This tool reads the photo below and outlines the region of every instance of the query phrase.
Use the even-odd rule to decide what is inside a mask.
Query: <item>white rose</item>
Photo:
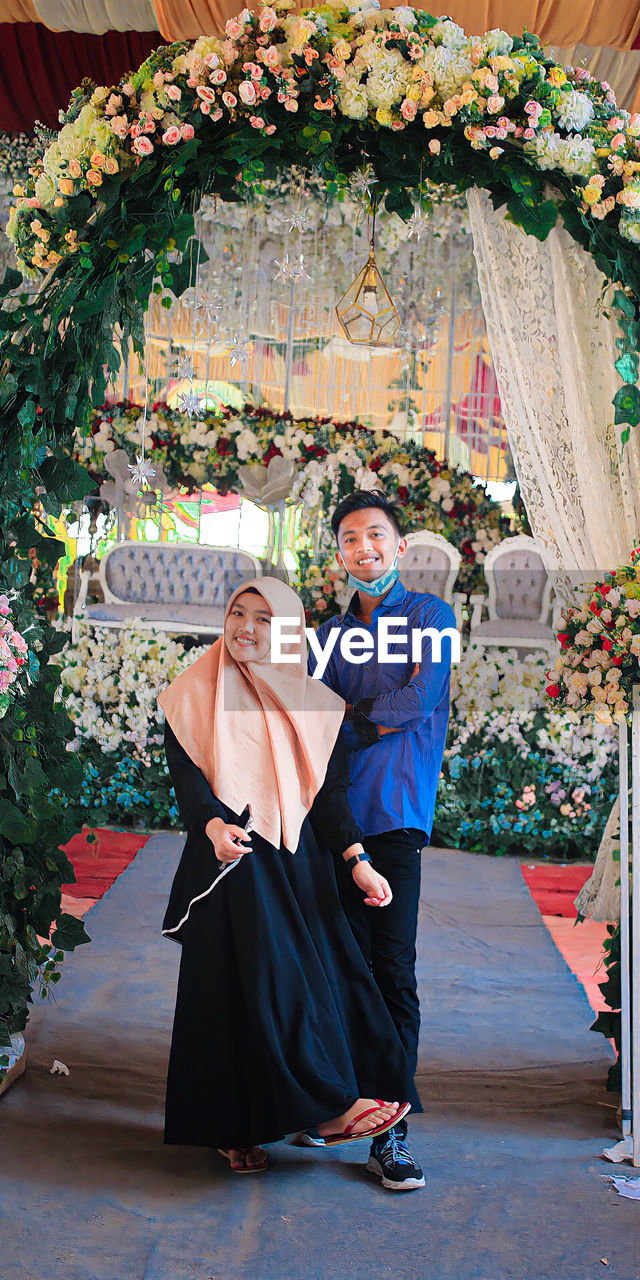
[[[409,29],[413,28],[416,24],[416,18],[415,11],[411,8],[407,6],[397,6],[391,15],[392,19]]]
[[[355,119],[364,119],[368,113],[368,104],[366,88],[361,82],[352,77],[347,76],[341,84],[338,95],[340,108],[343,115]]]

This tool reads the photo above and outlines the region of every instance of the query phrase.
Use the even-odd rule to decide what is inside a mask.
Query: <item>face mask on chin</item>
[[[370,582],[362,581],[348,571],[348,585],[350,589],[357,590],[375,598],[380,598],[392,587],[399,577],[399,572],[397,566],[399,551],[399,542],[398,542],[393,562],[385,572],[378,578]]]

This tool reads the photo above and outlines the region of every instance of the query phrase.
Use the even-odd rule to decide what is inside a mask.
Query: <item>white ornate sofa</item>
[[[505,647],[546,649],[553,650],[557,643],[550,617],[552,602],[552,582],[543,551],[533,538],[525,535],[517,535],[504,540],[488,552],[484,565],[484,573],[488,588],[488,598],[481,595],[471,595],[470,602],[473,607],[470,626],[469,643],[473,645],[489,645]],[[489,620],[482,621],[483,606],[486,602],[488,610]],[[554,610],[554,619],[559,610],[558,605]]]
[[[404,586],[410,591],[432,593],[453,606],[458,628],[462,625],[462,605],[466,600],[466,593],[454,593],[453,588],[459,572],[461,560],[460,552],[440,534],[426,530],[407,534],[407,550],[398,562],[399,576]]]
[[[73,616],[74,638],[80,621],[94,626],[122,628],[132,624],[134,619],[145,628],[181,634],[216,635],[222,632],[225,605],[229,595],[242,581],[261,576],[263,567],[253,555],[239,549],[186,543],[155,543],[123,541],[109,548],[100,561],[99,576],[104,598],[102,603],[86,604],[90,573],[81,573],[81,585]]]

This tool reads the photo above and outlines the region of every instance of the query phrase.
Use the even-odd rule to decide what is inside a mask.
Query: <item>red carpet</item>
[[[576,896],[592,872],[592,865],[535,865],[520,863],[522,874],[533,898],[543,915],[550,915],[577,918],[577,912],[573,902]]]
[[[588,999],[595,1013],[607,1008],[598,985],[606,979],[603,944],[606,937],[606,925],[589,919],[578,923],[574,899],[592,872],[592,866],[581,864],[559,865],[539,864],[533,865],[520,862],[521,871],[532,897],[542,914],[543,920],[564,960],[583,986]]]
[[[118,877],[129,865],[137,853],[150,838],[148,833],[127,832],[108,829],[94,829],[84,828],[82,832],[74,836],[64,848],[76,871],[77,883],[62,885],[64,896],[84,901],[82,915],[93,903],[104,895]],[[97,836],[96,843],[89,843],[86,837],[91,834]],[[69,910],[68,903],[64,908]]]

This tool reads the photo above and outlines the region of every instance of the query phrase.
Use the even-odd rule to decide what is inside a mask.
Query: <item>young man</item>
[[[331,525],[338,544],[338,560],[347,571],[354,593],[346,612],[321,625],[316,635],[324,647],[333,627],[342,633],[356,630],[350,648],[364,651],[354,660],[342,635],[335,641],[322,679],[348,702],[344,731],[349,751],[350,773],[349,797],[356,820],[365,834],[365,848],[392,887],[393,901],[380,913],[364,907],[344,866],[337,869],[342,902],[354,933],[390,1011],[415,1073],[420,1021],[415,965],[422,848],[431,831],[437,787],[448,725],[451,641],[443,637],[440,654],[432,638],[413,635],[429,628],[439,632],[456,627],[452,608],[436,596],[408,591],[399,580],[397,561],[406,551],[397,509],[381,491],[355,491],[336,506]],[[408,1151],[406,1121],[372,1145],[367,1168],[380,1176],[386,1189],[410,1190],[424,1185],[423,1173]]]

